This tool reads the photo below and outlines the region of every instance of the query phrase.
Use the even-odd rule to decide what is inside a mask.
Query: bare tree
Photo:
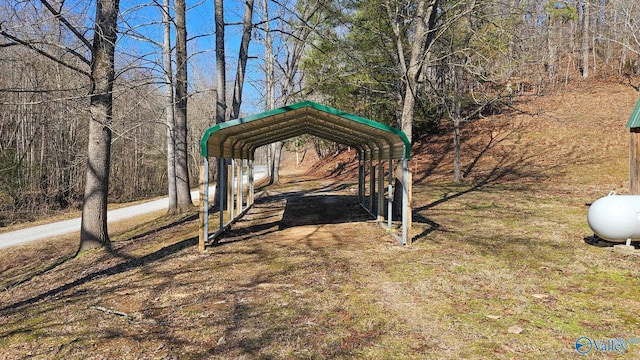
[[[60,4],[57,8],[46,0],[39,1],[59,24],[70,32],[89,54],[90,58],[85,57],[78,49],[68,48],[69,53],[91,68],[87,71],[84,66],[78,66],[50,52],[51,47],[36,40],[18,37],[0,28],[0,34],[11,42],[2,46],[23,45],[39,55],[49,59],[88,77],[90,82],[89,121],[87,163],[83,205],[79,252],[99,246],[108,246],[109,242],[107,227],[107,202],[109,187],[109,178],[111,147],[111,135],[114,70],[114,56],[117,37],[117,22],[119,10],[119,0],[97,0],[93,33],[93,43],[83,36],[83,32],[75,26],[65,15]]]
[[[215,0],[214,5],[215,14],[214,15],[215,26],[216,62],[216,111],[215,118],[216,124],[218,124],[226,121],[227,104],[226,99],[226,66],[225,43],[225,32],[224,9],[224,4],[223,0]]]
[[[165,106],[167,133],[167,172],[168,194],[169,203],[168,208],[169,213],[176,211],[178,206],[175,158],[175,129],[174,106],[174,88],[172,64],[171,29],[170,0],[164,0],[161,8],[163,21],[163,45],[162,49],[163,55],[163,68],[165,83],[165,91],[166,93]]]
[[[226,80],[226,67],[225,34],[224,5],[224,0],[214,0],[215,39],[216,67],[216,95],[215,118],[216,125],[227,121]],[[217,203],[222,200],[223,206],[227,207],[225,195],[222,199],[219,198],[220,194],[224,194],[227,192],[228,184],[226,180],[228,176],[227,173],[227,167],[224,159],[220,158],[217,161],[217,166],[218,186],[220,187],[216,192],[214,202]]]
[[[186,7],[185,0],[175,0],[176,44],[176,66],[175,89],[176,98],[175,119],[176,128],[175,135],[175,153],[176,175],[177,205],[179,211],[186,211],[193,206],[191,198],[188,164],[188,148],[187,141],[188,137],[187,116],[188,85],[187,66],[187,40],[186,17]]]
[[[92,84],[89,112],[91,117],[89,127],[88,157],[82,216],[81,232],[79,252],[85,250],[109,244],[109,237],[107,229],[107,202],[108,198],[111,140],[111,130],[114,70],[114,56],[117,33],[117,20],[119,9],[119,0],[97,0],[93,45],[91,49],[92,56],[90,77]]]
[[[225,27],[226,25],[224,17],[224,0],[214,0],[214,15],[216,34],[216,69],[217,73],[216,106],[216,113],[215,117],[218,124],[239,117],[247,62],[249,57],[248,51],[253,25],[253,14],[254,0],[249,0],[245,1],[244,14],[242,24],[242,35],[238,57],[238,64],[236,72],[234,90],[232,97],[232,102],[230,110],[227,105],[226,74]],[[226,182],[227,176],[226,167],[223,159],[219,159],[218,177],[224,181],[219,182],[223,187],[216,192],[216,198],[220,192],[224,193],[228,185]],[[227,200],[223,198],[223,203]]]
[[[264,33],[265,63],[264,67],[265,77],[265,110],[271,110],[276,108],[275,89],[275,81],[274,74],[275,62],[273,40],[271,33],[271,23],[268,0],[263,0],[264,23],[263,27]],[[283,142],[279,141],[268,145],[268,162],[269,184],[279,184],[279,168],[282,150],[283,146]]]
[[[581,59],[579,68],[582,74],[582,78],[589,78],[589,67],[590,45],[590,38],[589,29],[591,18],[591,8],[589,0],[582,0],[582,12],[580,34],[580,39]]]
[[[265,52],[265,60],[263,69],[265,74],[265,92],[266,96],[265,109],[272,109],[280,105],[285,105],[300,99],[304,86],[303,75],[300,68],[306,49],[310,46],[309,40],[312,35],[318,35],[316,31],[318,24],[324,22],[329,14],[322,14],[321,9],[325,8],[326,3],[322,1],[297,1],[296,6],[286,3],[280,3],[280,7],[276,8],[272,14],[269,2],[265,0],[263,4],[263,19],[260,26]],[[276,142],[269,146],[270,183],[275,184],[279,183],[279,170],[282,150],[285,142]],[[276,28],[271,27],[272,22],[276,23]],[[274,46],[276,42],[280,46]]]
[[[387,0],[386,5],[390,22],[394,32],[397,54],[397,64],[399,72],[402,76],[404,87],[396,98],[400,99],[401,115],[397,120],[399,128],[407,135],[408,139],[412,141],[413,122],[416,100],[419,90],[419,79],[424,68],[436,34],[437,19],[439,0],[418,1],[416,13],[411,19],[401,17],[402,10],[400,5]],[[405,58],[405,44],[410,44],[408,64]],[[411,21],[414,26],[407,28],[402,25],[406,21]]]
[[[240,113],[240,108],[242,101],[242,96],[245,79],[246,68],[249,55],[248,51],[253,25],[254,0],[244,0],[244,14],[242,24],[242,34],[238,56],[238,63],[236,73],[234,91],[233,95],[232,110],[230,118],[234,119],[239,117]]]

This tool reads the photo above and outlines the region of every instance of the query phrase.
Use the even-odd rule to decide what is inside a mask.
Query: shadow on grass
[[[332,193],[343,191],[352,187],[353,183],[333,182],[322,187],[305,190],[286,191],[265,196],[257,200],[250,214],[245,215],[242,219],[238,220],[234,226],[219,237],[217,243],[213,246],[219,246],[247,240],[257,236],[265,235],[289,228],[300,226],[314,226],[367,221],[371,217],[359,206],[357,195],[345,195]],[[312,184],[314,180],[295,180],[286,184],[299,184],[303,183]],[[282,217],[278,215],[282,206],[283,208]],[[277,205],[281,201],[285,205]]]
[[[114,243],[135,241],[171,228],[197,219],[198,213],[183,216],[178,219],[165,224],[158,227],[154,227],[167,218],[166,216],[162,218],[148,221],[113,237],[117,239],[104,246],[103,249],[113,256],[126,260],[134,260],[136,258],[123,253],[114,247]],[[36,270],[31,271],[18,279],[10,281],[3,285],[4,289],[7,290],[26,283],[39,276],[43,275],[72,260],[79,255],[76,251],[56,258],[49,264]],[[137,234],[123,239],[116,238],[129,233]],[[153,228],[143,233],[136,233],[144,228]]]
[[[163,218],[155,219],[131,228],[124,233],[131,233],[136,234],[130,237],[126,237],[122,239],[115,240],[114,242],[122,242],[135,241],[157,233],[185,223],[197,220],[199,215],[198,212],[183,215],[176,219],[158,227],[153,227],[163,220]],[[146,228],[150,228],[152,229],[141,233],[137,233],[142,229]],[[164,217],[165,219],[172,215],[165,215]]]
[[[385,332],[384,321],[371,320],[371,313],[359,309],[363,302],[358,301],[347,307],[339,296],[332,296],[322,293],[344,283],[345,291],[353,291],[351,281],[353,266],[350,259],[330,240],[319,245],[310,239],[316,234],[307,234],[294,242],[258,242],[215,248],[194,260],[190,250],[175,256],[171,256],[195,245],[198,238],[188,238],[139,257],[122,254],[127,248],[86,255],[93,261],[96,254],[117,263],[87,262],[87,268],[52,289],[31,291],[28,298],[0,308],[0,316],[11,316],[9,325],[0,334],[13,342],[37,334],[40,343],[32,346],[35,356],[47,357],[51,341],[59,348],[54,356],[76,355],[89,345],[118,356],[118,349],[106,349],[114,340],[131,346],[135,340],[141,348],[132,350],[132,354],[171,358],[188,356],[194,358],[227,357],[276,358],[286,346],[282,344],[291,340],[297,350],[313,349],[322,357],[335,358],[355,356],[360,348],[375,346],[377,339]],[[283,213],[290,226],[306,223],[318,224],[342,222],[335,214],[348,213],[341,203],[351,204],[355,197],[330,194],[325,198],[315,189],[286,199],[279,195],[259,201],[272,216],[256,212],[260,219],[255,225],[248,220],[243,224],[258,227],[259,232],[249,231],[244,227],[236,229],[236,242],[280,229]],[[313,210],[307,208],[309,203],[329,207],[328,218],[301,219],[299,215]],[[97,311],[96,301],[105,306],[129,312],[129,317],[112,312],[104,316]],[[68,306],[74,314],[68,318],[57,310]],[[171,225],[164,225],[163,239],[172,233]],[[340,183],[321,187],[330,190],[344,188]],[[139,300],[140,304],[130,309],[122,304]],[[124,236],[129,240],[141,240],[143,236]],[[382,308],[375,307],[378,318],[383,318]],[[215,344],[222,335],[226,337],[225,343]],[[353,239],[336,237],[345,244]],[[191,336],[197,330],[202,336],[196,339]],[[24,321],[25,317],[46,320]],[[276,211],[276,205],[290,207]],[[103,319],[107,319],[98,326],[90,327]],[[172,297],[183,293],[190,295],[186,297]],[[369,306],[379,306],[372,299]],[[283,202],[274,205],[274,198]],[[74,329],[74,322],[83,325]],[[97,270],[93,265],[107,267]],[[176,259],[178,264],[166,264]],[[337,316],[337,326],[331,319]],[[158,349],[158,342],[165,345]]]
[[[102,276],[110,276],[143,266],[171,255],[197,244],[198,238],[193,237],[165,247],[147,255],[137,258],[128,257],[127,261],[102,270],[95,271],[73,281],[27,299],[12,304],[0,309],[0,312],[8,312],[19,309],[24,306],[30,305],[87,283]]]
[[[75,257],[75,254],[72,253],[67,255],[56,258],[52,263],[36,271],[32,272],[21,278],[17,280],[11,281],[4,285],[4,289],[5,291],[30,281],[35,278],[48,272],[53,270],[59,266],[64,264]]]
[[[512,175],[518,172],[517,169],[511,166],[502,167],[498,165],[484,178],[479,180],[468,187],[454,192],[446,192],[441,198],[424,205],[417,207],[412,210],[413,221],[427,226],[426,230],[417,235],[412,238],[413,242],[419,241],[440,228],[441,224],[437,223],[421,213],[434,208],[440,205],[470,193],[483,191],[488,187],[492,185],[501,183]],[[461,185],[456,185],[459,189]]]
[[[414,208],[412,214],[415,222],[427,226],[424,231],[412,238],[414,242],[421,240],[442,226],[429,218],[423,212],[470,193],[484,191],[488,188],[495,185],[535,183],[547,178],[552,173],[562,171],[560,167],[570,163],[578,164],[581,160],[580,155],[568,154],[573,156],[567,156],[562,164],[543,166],[538,163],[540,157],[544,150],[537,149],[531,144],[521,144],[518,135],[521,129],[507,129],[503,127],[499,127],[489,132],[488,138],[484,144],[480,142],[476,144],[476,154],[467,165],[462,174],[467,183],[452,183],[458,190],[444,193],[441,198],[426,204]],[[416,182],[424,182],[440,164],[445,157],[441,154],[433,154],[433,161],[422,175]],[[485,157],[491,152],[493,164],[486,169],[477,169],[483,157]],[[499,147],[505,140],[515,138],[517,146]]]

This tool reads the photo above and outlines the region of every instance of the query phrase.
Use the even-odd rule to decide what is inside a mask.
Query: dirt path
[[[284,178],[283,185],[269,188],[263,196],[257,199],[254,207],[227,232],[218,240],[222,244],[263,237],[288,242],[301,241],[312,247],[324,246],[346,242],[363,232],[369,232],[373,223],[372,219],[358,203],[357,184],[297,177]]]

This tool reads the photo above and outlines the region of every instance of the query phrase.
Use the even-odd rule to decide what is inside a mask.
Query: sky
[[[188,45],[189,63],[188,72],[191,84],[190,91],[194,91],[202,86],[211,87],[215,84],[215,62],[214,9],[213,0],[187,0],[187,29],[189,41]],[[141,34],[158,42],[162,41],[161,11],[155,6],[144,6],[151,4],[153,0],[121,0],[121,10],[122,18],[119,26],[124,29],[133,27]],[[258,58],[249,60],[243,94],[243,101],[241,111],[242,116],[250,115],[264,110],[260,104],[262,97],[260,87],[261,72],[259,70],[262,56],[258,53],[260,49],[256,41],[252,41],[249,48],[250,56]],[[228,92],[232,89],[237,63],[237,59],[242,30],[240,25],[230,25],[225,28]],[[124,35],[119,41],[118,47],[123,54],[134,51],[142,54],[146,54],[145,59],[152,61],[158,61],[160,54],[158,46],[150,44],[130,36]],[[236,23],[241,22],[244,10],[244,2],[237,0],[225,0],[225,23]],[[149,63],[147,66],[156,67]]]
[[[116,68],[121,69],[151,69],[160,80],[163,71],[160,67],[162,63],[161,46],[163,36],[162,15],[159,5],[163,0],[120,0],[119,37],[116,47]],[[204,88],[213,89],[215,82],[215,69],[214,0],[186,0],[187,6],[188,47],[190,88],[191,92],[200,91]],[[22,29],[28,33],[30,27],[21,26],[20,23],[33,23],[36,32],[39,27],[45,29],[52,16],[39,0],[0,0],[0,21],[5,26],[14,26],[11,32],[19,33]],[[264,57],[261,45],[253,38],[250,44],[247,72],[245,79],[241,116],[245,116],[264,111],[261,101],[263,97],[261,87],[263,75],[260,69]],[[242,28],[240,24],[244,11],[244,2],[240,0],[224,0],[225,22],[239,25],[229,25],[225,28],[228,92],[233,89]],[[96,0],[65,0],[64,2],[48,1],[56,6],[62,5],[61,14],[70,20],[83,36],[90,42],[93,36]],[[74,36],[70,32],[66,35],[72,47],[89,57],[89,49],[79,46]],[[254,13],[259,12],[258,7],[262,2],[257,0]],[[128,76],[126,70],[122,76]],[[175,39],[171,43],[175,47]]]

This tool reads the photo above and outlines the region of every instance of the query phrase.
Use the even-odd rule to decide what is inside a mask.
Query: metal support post
[[[387,216],[388,226],[390,229],[392,225],[393,215],[393,159],[390,154],[389,161],[389,165],[388,188],[388,197],[387,202],[388,206],[387,211]]]
[[[364,177],[363,158],[364,152],[360,151],[358,155],[358,200],[360,204],[363,204],[364,194],[363,188],[364,186]]]
[[[361,189],[361,195],[360,204],[363,208],[364,207],[366,194],[366,170],[365,166],[366,162],[366,153],[367,152],[363,151],[362,158],[360,163],[361,169],[361,179],[360,183]]]
[[[382,154],[380,150],[378,158],[378,179],[377,202],[377,221],[382,222],[384,221],[384,167],[382,161]]]
[[[224,158],[218,158],[217,161],[218,168],[217,171],[217,184],[219,208],[219,229],[222,229],[224,226],[224,189],[225,185],[223,180],[224,168]]]
[[[251,206],[254,202],[254,162],[251,158],[251,160],[249,160],[249,189],[248,202]]]
[[[230,221],[234,219],[235,217],[235,182],[236,184],[235,177],[235,172],[236,168],[235,159],[231,159],[231,168],[230,189]]]
[[[369,189],[370,193],[369,194],[369,211],[372,215],[374,213],[375,191],[376,174],[372,159],[370,159],[369,185]]]
[[[243,176],[244,172],[244,159],[240,159],[238,166],[239,166],[239,175],[238,179],[239,183],[238,196],[239,194],[238,201],[238,214],[242,213],[242,212],[244,208],[244,180]]]
[[[199,243],[198,248],[200,252],[204,252],[205,248],[205,243],[208,237],[208,208],[209,210],[208,201],[208,158],[204,157],[203,165],[201,166],[200,173],[200,194],[201,207],[199,219],[200,226],[199,237]]]
[[[408,166],[408,159],[404,158],[402,161],[402,169],[403,173],[402,180],[403,193],[402,220],[402,245],[408,245],[408,234],[409,210],[409,188],[411,179],[410,178]]]

